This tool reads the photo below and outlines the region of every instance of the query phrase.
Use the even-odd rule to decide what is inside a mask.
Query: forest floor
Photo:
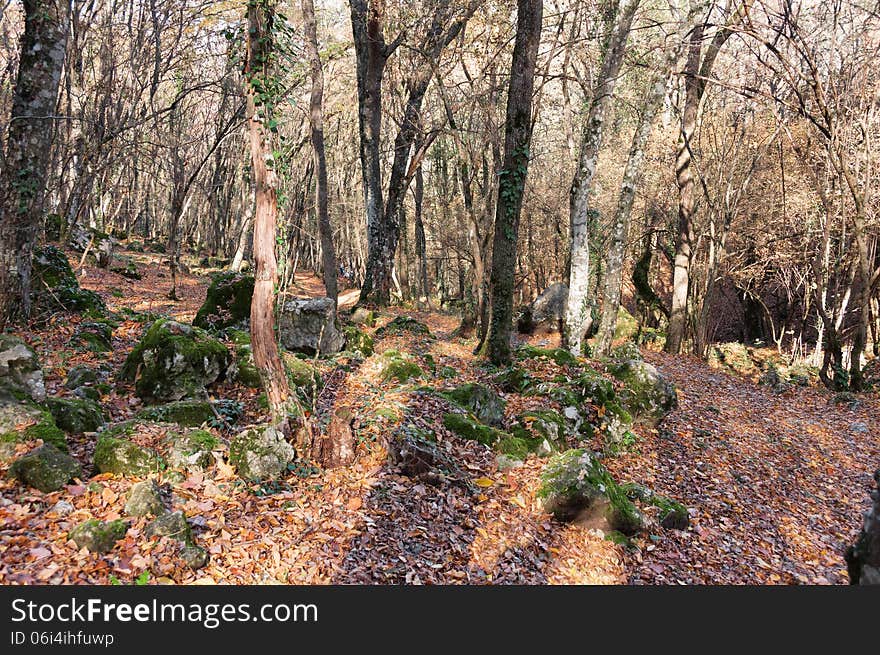
[[[830,393],[813,387],[778,392],[712,368],[702,360],[645,352],[645,357],[677,384],[680,406],[656,427],[641,426],[634,450],[604,461],[619,482],[636,481],[687,504],[692,525],[685,531],[649,531],[620,546],[587,527],[553,521],[534,498],[544,460],[531,457],[523,467],[499,472],[492,452],[477,443],[452,437],[440,423],[444,408],[438,396],[380,381],[374,357],[347,367],[324,367],[325,385],[311,410],[318,419],[343,403],[354,410],[360,453],[356,465],[330,471],[301,471],[280,482],[255,486],[241,483],[228,465],[178,481],[160,480],[171,507],[185,511],[197,540],[212,556],[207,566],[195,572],[180,565],[170,541],[144,539],[145,518],[131,521],[125,538],[107,556],[77,550],[66,533],[85,518],[119,519],[132,479],[90,474],[94,434],[70,439],[72,453],[84,463],[84,479],[59,492],[44,494],[11,481],[0,468],[0,584],[131,583],[147,570],[149,583],[206,584],[427,583],[633,584],[839,584],[848,582],[842,553],[853,540],[868,502],[872,471],[880,464],[880,402],[875,394],[863,394],[857,407],[829,404]],[[137,282],[87,265],[80,273],[81,284],[102,294],[112,312],[127,310],[191,320],[206,295],[207,275],[181,274],[177,303],[166,298],[171,283],[157,256],[131,253],[144,277]],[[99,355],[69,347],[78,318],[61,317],[23,334],[42,358],[48,393],[62,396],[65,373],[75,364],[108,364],[117,371],[146,326],[132,314],[113,333],[114,352]],[[450,385],[486,379],[488,374],[472,354],[473,343],[451,336],[459,321],[449,314],[392,309],[383,313],[380,324],[405,313],[426,323],[436,338],[405,334],[377,339],[376,352],[396,347],[458,371]],[[461,475],[480,491],[471,493],[461,478],[430,485],[402,475],[388,459],[382,440],[403,422],[431,429],[455,456]],[[140,408],[129,387],[118,384],[101,402],[112,423],[132,417]],[[214,389],[214,397],[240,400],[246,408],[242,426],[261,419],[257,391],[226,383]],[[545,399],[509,394],[507,415],[546,406]],[[315,275],[301,275],[290,293],[318,296],[324,289]],[[540,377],[558,373],[552,361],[527,360],[532,373]],[[66,515],[53,509],[61,499],[74,506]],[[342,294],[342,306],[355,301],[356,290]],[[160,428],[141,439],[161,438]],[[534,344],[554,336],[533,336]]]

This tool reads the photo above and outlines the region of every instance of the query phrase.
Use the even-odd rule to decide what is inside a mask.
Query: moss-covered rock
[[[0,333],[0,401],[7,401],[18,402],[26,400],[31,400],[39,403],[45,399],[46,393],[43,375],[35,351],[20,338],[12,334]]]
[[[643,524],[641,513],[618,485],[604,466],[590,452],[577,448],[552,457],[541,474],[541,485],[536,495],[542,500],[545,510],[559,520],[570,521],[591,510],[598,512],[611,528],[629,536],[640,530]]]
[[[70,434],[78,434],[96,431],[105,424],[104,414],[100,406],[92,400],[77,398],[48,398],[47,404],[58,428]]]
[[[248,481],[262,481],[281,477],[287,470],[287,466],[294,460],[296,453],[293,447],[279,430],[272,426],[259,426],[244,431],[233,438],[230,444],[229,457],[230,464],[234,466],[239,476]]]
[[[443,425],[449,430],[458,436],[465,439],[477,441],[487,446],[492,447],[503,438],[510,436],[509,434],[495,428],[485,425],[472,416],[454,413],[446,413],[443,417]]]
[[[65,453],[68,449],[65,433],[57,427],[50,412],[42,407],[30,402],[17,403],[0,401],[0,442],[12,444],[36,440],[40,440],[44,443],[51,444]]]
[[[94,453],[94,465],[99,472],[125,476],[125,475],[144,476],[157,472],[165,467],[164,461],[156,452],[151,449],[140,446],[124,438],[102,434],[99,438]]]
[[[517,417],[515,427],[511,432],[521,437],[526,437],[539,444],[545,441],[551,450],[556,451],[567,449],[566,437],[568,432],[568,423],[563,415],[553,410],[536,410],[524,412]]]
[[[207,565],[210,557],[208,551],[201,547],[190,543],[184,545],[180,552],[180,558],[188,567],[194,570],[200,569]]]
[[[251,302],[254,289],[254,276],[227,271],[214,276],[212,282],[207,291],[205,302],[199,310],[193,322],[194,326],[206,329],[218,330],[235,326],[246,326],[249,322]]]
[[[101,380],[98,371],[87,366],[83,365],[77,365],[69,370],[65,383],[65,389],[73,390],[87,386],[93,386],[99,384]]]
[[[192,532],[185,515],[182,511],[175,511],[161,514],[146,526],[144,533],[147,537],[167,537],[187,543],[192,543]]]
[[[639,326],[638,322],[626,308],[621,305],[618,310],[614,336],[614,340],[634,341],[638,334]]]
[[[383,338],[387,336],[393,336],[408,333],[429,338],[433,338],[429,328],[423,323],[414,318],[407,316],[399,316],[390,321],[388,324],[376,330],[375,334],[376,338]]]
[[[533,376],[527,370],[517,367],[510,367],[495,375],[493,379],[494,383],[498,385],[501,390],[506,393],[528,393],[537,384]]]
[[[527,344],[524,344],[516,350],[517,359],[545,358],[549,359],[560,366],[574,366],[579,364],[578,359],[568,351],[562,348],[555,348],[551,349],[538,347]]]
[[[137,414],[137,419],[148,421],[174,423],[183,427],[197,427],[207,422],[213,421],[216,417],[212,402],[205,400],[182,400],[146,408]]]
[[[46,493],[61,489],[67,482],[81,474],[80,465],[69,455],[63,452],[50,443],[45,443],[13,462],[9,470],[10,475],[24,483]]]
[[[343,330],[346,340],[346,348],[347,350],[359,353],[364,357],[368,357],[372,355],[374,351],[374,342],[372,337],[365,332],[354,326],[345,326]]]
[[[259,372],[254,361],[249,333],[239,330],[229,330],[228,335],[234,345],[234,359],[227,371],[227,378],[232,381],[237,381],[249,388],[260,388],[262,384]]]
[[[111,551],[117,542],[124,537],[128,529],[126,523],[120,519],[109,522],[105,522],[95,519],[91,519],[81,523],[71,530],[68,536],[80,550],[84,548],[91,552],[105,554]]]
[[[312,389],[322,389],[324,383],[321,374],[311,362],[292,353],[284,352],[282,357],[289,380],[292,386],[303,391],[307,394],[310,394]]]
[[[213,464],[214,460],[212,453],[220,444],[219,440],[211,433],[205,430],[197,429],[179,433],[171,433],[166,436],[165,443],[167,450],[166,458],[170,467],[177,469],[190,471],[207,469]]]
[[[632,341],[628,341],[613,349],[612,354],[613,359],[626,361],[627,360],[639,360],[643,359],[641,352],[636,343]]]
[[[497,427],[503,425],[506,401],[497,393],[486,385],[475,383],[469,383],[455,388],[442,394],[446,398],[472,413],[480,422]]]
[[[151,515],[159,515],[164,513],[165,509],[160,490],[155,480],[151,479],[136,483],[130,489],[125,507],[126,514],[136,517]]]
[[[82,312],[90,316],[100,316],[106,313],[106,306],[103,300],[97,293],[81,288],[65,254],[55,246],[48,245],[35,248],[33,255],[33,292],[36,302],[48,310],[75,312]]]
[[[136,263],[130,258],[126,257],[121,259],[121,263],[118,265],[109,267],[111,271],[131,280],[142,280],[142,275],[138,269]]]
[[[106,323],[89,321],[81,323],[76,328],[72,341],[75,344],[81,345],[90,351],[101,353],[113,351],[112,342],[112,327]]]
[[[230,362],[229,352],[224,344],[209,336],[204,330],[165,319],[159,319],[149,328],[141,341],[128,356],[120,374],[121,379],[135,382],[135,394],[149,402],[163,402],[202,397],[206,392],[206,388],[223,378]]]
[[[349,320],[356,325],[363,325],[367,327],[374,327],[376,322],[375,311],[361,307],[354,309]]]
[[[610,364],[607,369],[616,378],[623,382],[624,386],[618,395],[621,406],[632,415],[658,420],[677,407],[677,395],[674,385],[662,375],[652,364],[639,360],[625,360]]]
[[[682,504],[674,500],[664,496],[656,495],[651,496],[650,503],[658,508],[658,519],[662,527],[668,529],[685,530],[689,525],[689,514],[687,508]]]
[[[526,459],[529,454],[534,450],[532,444],[528,441],[522,438],[510,434],[499,439],[494,448],[500,454],[505,455],[513,459],[521,461]]]
[[[421,368],[410,356],[403,354],[396,350],[387,350],[380,355],[379,360],[379,375],[382,380],[387,382],[393,380],[404,383],[410,380],[423,377],[424,373]]]

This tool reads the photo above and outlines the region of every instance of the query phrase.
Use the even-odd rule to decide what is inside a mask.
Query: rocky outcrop
[[[296,453],[293,447],[279,430],[272,426],[257,426],[244,431],[231,440],[229,452],[229,461],[235,468],[239,476],[249,481],[260,481],[279,478],[287,471],[287,465],[294,460]]]

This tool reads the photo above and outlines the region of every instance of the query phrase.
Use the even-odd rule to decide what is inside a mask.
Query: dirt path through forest
[[[875,394],[863,394],[856,407],[830,404],[831,394],[817,388],[797,388],[781,393],[709,367],[699,359],[647,353],[646,357],[674,380],[679,390],[679,407],[654,431],[645,430],[639,454],[628,455],[609,464],[623,478],[640,480],[655,490],[676,497],[696,511],[690,531],[666,535],[634,557],[630,577],[632,583],[814,583],[848,583],[843,553],[852,541],[868,504],[872,473],[880,464],[880,410]]]

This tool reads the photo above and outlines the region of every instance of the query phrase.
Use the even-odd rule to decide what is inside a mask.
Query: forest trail
[[[679,390],[679,408],[667,417],[656,432],[644,431],[640,454],[630,454],[609,463],[609,468],[621,475],[639,476],[646,485],[678,499],[697,512],[688,531],[665,535],[639,562],[636,556],[630,582],[646,584],[668,583],[707,584],[727,583],[846,584],[848,580],[842,555],[861,524],[861,516],[867,509],[873,471],[880,465],[880,405],[875,394],[861,394],[857,407],[831,404],[829,392],[814,388],[795,388],[782,393],[721,371],[694,357],[647,353],[645,357],[673,379]]]
[[[186,512],[198,540],[212,555],[206,568],[194,572],[176,564],[173,548],[143,541],[144,519],[137,519],[110,555],[77,551],[67,539],[69,529],[84,518],[119,519],[132,481],[103,473],[48,495],[20,487],[3,475],[0,485],[0,578],[3,583],[126,583],[149,569],[151,583],[217,583],[570,584],[847,583],[843,552],[855,535],[868,502],[872,472],[880,460],[880,404],[873,394],[861,394],[858,407],[830,404],[831,393],[817,388],[796,388],[780,393],[710,367],[700,359],[643,351],[646,358],[674,380],[680,405],[655,428],[640,426],[636,450],[603,460],[619,482],[638,482],[687,504],[692,516],[688,530],[649,530],[621,545],[605,539],[601,532],[551,520],[535,497],[544,460],[532,457],[521,467],[499,472],[492,452],[475,442],[455,438],[442,426],[443,401],[419,386],[390,384],[380,379],[377,356],[351,362],[322,362],[325,384],[312,409],[319,419],[343,404],[353,409],[361,454],[354,466],[322,472],[298,471],[285,480],[255,487],[242,484],[227,465],[209,475],[192,474],[183,481],[162,481],[173,506]],[[114,312],[149,312],[123,319],[113,333],[114,351],[101,356],[68,345],[80,319],[52,323],[27,335],[43,363],[49,393],[64,395],[63,376],[75,364],[119,366],[144,330],[145,316],[163,314],[190,321],[205,295],[208,277],[196,273],[179,276],[180,302],[171,304],[166,297],[170,282],[156,257],[135,254],[144,278],[135,282],[87,265],[79,279],[100,293]],[[379,325],[406,314],[426,323],[434,337],[405,333],[376,336],[376,353],[392,348],[412,354],[423,367],[454,370],[452,379],[434,378],[437,386],[489,380],[491,373],[472,353],[473,342],[452,337],[458,318],[441,312],[390,308],[382,313]],[[384,449],[385,439],[399,429],[430,429],[459,469],[459,479],[433,484],[401,474]],[[214,391],[217,398],[240,400],[244,407],[242,425],[261,420],[257,391],[226,382]],[[129,419],[139,410],[126,386],[115,388],[101,402],[111,422]],[[508,394],[506,415],[548,406],[546,397]],[[324,289],[314,274],[297,275],[290,295],[320,295]],[[521,362],[534,375],[548,380],[563,371],[544,357]],[[93,435],[71,439],[71,452],[89,469]],[[532,345],[555,346],[557,335],[534,335]],[[140,438],[159,441],[167,428],[160,424]],[[72,507],[65,515],[52,510],[61,499]],[[459,483],[478,481],[476,494]],[[350,289],[343,298],[350,304],[358,292]]]

